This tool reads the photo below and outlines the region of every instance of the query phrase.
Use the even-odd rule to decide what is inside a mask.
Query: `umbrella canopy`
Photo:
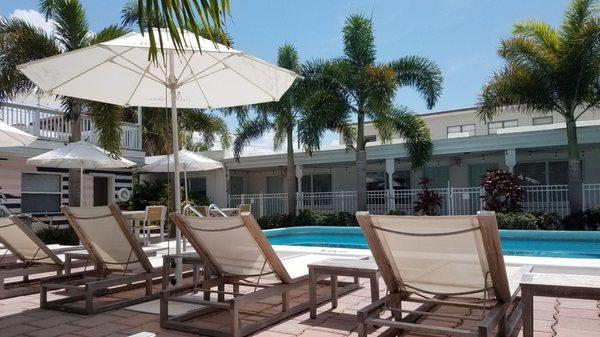
[[[188,172],[201,172],[225,168],[222,163],[188,150],[183,149],[179,151],[179,161],[182,168]],[[149,172],[172,172],[173,170],[174,161],[172,156],[165,156],[143,167],[140,171]]]
[[[148,53],[150,45],[149,34],[131,33],[119,38],[81,49],[20,65],[19,69],[40,88],[48,93],[127,106],[158,107],[171,107],[171,123],[174,164],[173,171],[177,178],[180,172],[178,135],[177,108],[221,108],[260,103],[279,100],[298,76],[293,72],[270,64],[262,60],[206,39],[198,38],[191,32],[183,32],[182,38],[187,46],[183,51],[177,51],[168,31],[163,30],[163,52],[158,54],[156,62],[149,60]],[[174,179],[174,204],[176,212],[181,212],[180,179]],[[175,267],[177,284],[181,285],[181,257]],[[178,256],[181,251],[181,233],[176,227],[176,249]]]
[[[127,168],[137,165],[129,160],[122,158],[115,159],[106,151],[98,147],[84,141],[79,141],[28,159],[26,164],[45,167],[64,168],[94,169]]]
[[[164,39],[165,58],[159,52],[156,64],[148,60],[149,36],[133,32],[119,38],[81,49],[21,65],[18,68],[30,79],[45,92],[125,106],[171,107],[171,94],[165,87],[175,84],[177,108],[218,108],[252,104],[278,100],[292,84],[297,75],[289,70],[278,67],[242,52],[200,37],[199,46],[193,33],[187,31],[182,35],[188,45],[183,52],[177,54],[168,33],[164,31],[162,35]],[[172,70],[169,66],[171,53],[175,55]]]
[[[34,142],[38,138],[14,127],[0,121],[0,147],[10,147],[25,146],[29,145]]]

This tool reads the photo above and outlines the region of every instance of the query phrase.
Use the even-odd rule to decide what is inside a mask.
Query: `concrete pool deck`
[[[192,336],[178,331],[160,329],[159,315],[128,309],[115,310],[90,316],[83,316],[48,310],[39,309],[39,294],[0,300],[0,336],[135,336],[139,337],[154,336]],[[332,309],[326,304],[318,309],[318,317],[313,321],[306,312],[260,331],[257,336],[271,337],[314,336],[332,337],[341,336],[356,336],[356,310],[370,304],[370,291],[368,281],[361,279],[362,288],[340,298],[338,308]],[[535,298],[535,336],[544,337],[556,336],[561,337],[585,337],[600,336],[600,301],[589,301],[558,298],[539,298]],[[565,272],[569,270],[575,270],[582,273],[599,272],[600,260],[558,259],[519,257],[506,256],[507,264],[533,263],[543,272]],[[343,255],[366,256],[370,255],[369,250],[355,249],[341,249],[309,247],[273,246],[277,251],[288,252],[316,252],[330,254],[336,256]],[[435,323],[447,326],[461,326],[465,322],[458,320],[443,320]],[[381,296],[385,294],[385,287],[380,279]],[[308,292],[297,295],[297,299],[302,301]],[[414,337],[436,336],[434,335],[410,334]],[[131,291],[123,294],[133,296],[135,291]],[[215,318],[215,323],[223,324],[222,320]],[[372,335],[377,335],[377,331],[372,331]]]

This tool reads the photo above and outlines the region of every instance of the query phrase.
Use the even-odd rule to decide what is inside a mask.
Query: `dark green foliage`
[[[296,217],[292,220],[287,214],[276,214],[259,218],[258,223],[262,229],[269,229],[302,226],[327,226],[354,227],[358,226],[358,222],[353,214],[348,212],[332,213],[307,209],[305,209],[300,211]]]
[[[403,211],[399,210],[392,210],[388,212],[387,215],[403,216],[407,214]]]
[[[423,176],[418,184],[422,186],[422,190],[417,194],[417,199],[414,206],[414,211],[416,214],[427,215],[438,215],[438,209],[442,204],[443,200],[438,193],[429,189],[431,183],[431,179]]]
[[[135,210],[139,210],[143,209],[148,205],[154,205],[159,203],[162,198],[167,195],[167,191],[166,184],[160,181],[143,181],[140,183],[134,184],[133,189],[133,194],[131,200],[130,199],[131,208]]]
[[[522,205],[525,195],[525,191],[514,174],[504,170],[488,170],[482,179],[481,186],[484,191],[484,195],[480,197],[484,203],[484,209],[489,211],[513,213],[522,211]]]
[[[77,245],[79,245],[79,240],[73,229],[71,227],[65,228],[61,228],[54,226],[50,226],[40,230],[35,234],[46,244]]]
[[[536,223],[537,219],[533,214],[525,213],[527,214],[509,213],[497,213],[496,215],[498,227],[501,229],[508,229],[531,230],[535,230],[539,229]]]
[[[568,230],[600,230],[600,206],[595,207],[582,212],[576,212],[569,215],[565,217],[562,221],[562,225],[563,229]]]
[[[557,230],[561,229],[561,219],[556,213],[540,212],[531,213],[536,217],[535,223],[538,229],[543,230]]]

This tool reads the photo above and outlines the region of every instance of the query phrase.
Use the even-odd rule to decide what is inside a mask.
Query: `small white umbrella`
[[[21,130],[5,123],[0,121],[0,147],[10,147],[25,146],[29,145],[34,142],[38,138]]]
[[[84,169],[105,169],[128,168],[135,166],[137,164],[124,158],[114,158],[106,151],[90,143],[83,141],[79,141],[74,143],[70,143],[65,146],[28,159],[26,164],[36,166],[60,168],[67,168],[71,169],[76,168],[80,169],[81,184],[80,191],[80,205],[83,199],[83,175]]]
[[[188,201],[188,187],[187,172],[201,172],[215,170],[224,168],[222,163],[188,150],[183,149],[179,151],[179,162],[183,170],[184,176],[185,200]],[[149,172],[171,172],[174,164],[174,160],[172,156],[163,156],[163,157],[143,167],[140,171]]]
[[[177,178],[180,172],[179,159],[177,108],[222,108],[276,101],[288,90],[298,75],[291,71],[273,65],[250,55],[203,38],[197,39],[193,33],[185,30],[182,35],[185,46],[182,50],[177,51],[169,33],[165,30],[161,33],[163,51],[158,53],[156,62],[149,60],[148,55],[150,44],[149,34],[131,33],[119,38],[84,48],[20,65],[19,69],[40,88],[47,93],[74,97],[125,106],[160,107],[171,107],[171,121],[174,164],[173,171]],[[179,179],[175,179],[174,186],[175,212],[181,212]],[[181,233],[177,227],[176,232],[177,255],[181,253]],[[177,263],[176,272],[179,285],[181,278],[181,263]]]

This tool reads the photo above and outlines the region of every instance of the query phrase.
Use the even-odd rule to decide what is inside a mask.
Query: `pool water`
[[[514,230],[500,230],[502,249],[506,255],[573,258],[595,258],[600,259],[600,232],[538,231]],[[309,246],[369,249],[359,227],[329,227],[313,226],[311,227],[296,227],[268,230],[264,231],[271,244],[278,245]]]

